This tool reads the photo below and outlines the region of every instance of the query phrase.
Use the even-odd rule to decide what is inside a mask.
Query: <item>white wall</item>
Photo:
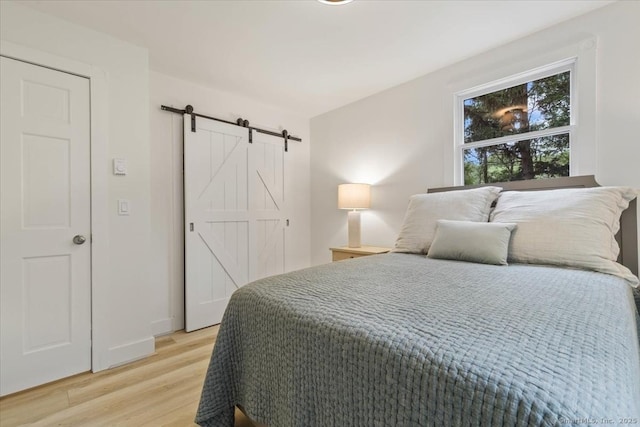
[[[637,53],[640,36],[640,2],[619,2],[461,62],[312,119],[311,172],[311,233],[312,265],[330,261],[329,246],[346,245],[346,213],[337,209],[337,184],[345,182],[368,182],[375,185],[372,190],[372,209],[362,214],[362,239],[364,244],[392,246],[401,225],[409,196],[434,186],[453,185],[453,104],[455,92],[508,76],[519,71],[535,58],[544,58],[551,52],[575,45],[593,36],[597,38],[596,62],[596,136],[593,162],[579,173],[593,173],[601,185],[627,185],[640,188],[640,144],[638,140],[640,85],[638,77],[640,57]]]
[[[154,351],[154,343],[150,326],[150,311],[147,302],[150,291],[149,268],[150,226],[150,186],[148,84],[148,55],[146,50],[83,27],[78,26],[14,3],[2,1],[0,5],[0,36],[2,40],[99,68],[106,73],[108,105],[99,106],[108,109],[108,158],[120,157],[128,159],[129,173],[126,177],[109,176],[104,178],[107,183],[108,211],[103,213],[107,221],[109,245],[108,254],[109,271],[100,287],[105,296],[98,304],[111,315],[103,335],[109,336],[106,354],[100,356],[106,367],[144,356]],[[123,198],[131,201],[131,216],[117,216],[116,201]]]
[[[152,214],[151,218],[152,236],[151,254],[153,268],[151,274],[153,290],[149,297],[148,305],[152,308],[153,330],[156,335],[183,328],[184,302],[183,259],[182,172],[182,116],[160,110],[161,104],[183,109],[188,104],[194,106],[196,112],[231,121],[241,117],[250,121],[251,125],[275,131],[288,130],[290,134],[301,137],[303,142],[290,142],[287,155],[293,160],[291,164],[292,170],[285,184],[285,198],[291,201],[290,211],[290,226],[287,231],[286,254],[286,267],[288,271],[308,267],[310,262],[310,201],[309,197],[310,175],[310,152],[309,119],[296,114],[262,104],[251,99],[223,91],[201,86],[156,72],[150,72],[151,173],[152,180],[151,197]]]
[[[147,50],[94,31],[33,10],[13,2],[1,3],[1,40],[101,68],[106,74],[108,97],[108,161],[115,157],[127,158],[129,173],[126,177],[108,175],[108,221],[109,249],[107,262],[109,266],[104,303],[112,314],[108,320],[109,351],[102,358],[108,367],[150,354],[154,350],[153,336],[183,328],[182,191],[181,159],[182,120],[180,116],[159,110],[161,104],[183,108],[187,104],[193,104],[198,111],[234,121],[239,115],[251,121],[252,125],[278,131],[285,128],[293,135],[300,136],[304,142],[290,142],[288,154],[292,156],[292,172],[286,191],[295,195],[290,218],[287,246],[287,270],[303,268],[310,264],[310,198],[309,122],[308,118],[229,93],[200,86],[149,70]],[[132,215],[123,217],[116,214],[117,199],[130,199]]]

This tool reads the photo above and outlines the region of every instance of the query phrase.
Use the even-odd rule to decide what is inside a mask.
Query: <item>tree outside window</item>
[[[532,179],[569,176],[571,108],[571,70],[462,100],[464,113],[462,154],[463,160],[465,185]]]

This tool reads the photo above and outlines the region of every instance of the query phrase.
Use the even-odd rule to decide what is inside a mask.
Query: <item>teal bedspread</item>
[[[203,426],[233,426],[234,405],[239,405],[254,420],[274,427],[383,426],[490,426],[587,425],[589,421],[640,424],[640,354],[633,290],[621,279],[599,273],[540,266],[511,265],[507,267],[428,259],[423,256],[391,253],[333,263],[260,280],[235,291],[221,325],[204,385],[196,421]]]

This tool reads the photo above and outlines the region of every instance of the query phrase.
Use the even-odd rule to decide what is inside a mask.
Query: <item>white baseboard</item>
[[[155,342],[154,337],[149,337],[144,339],[119,346],[113,347],[109,349],[109,368],[111,368],[127,363],[147,357],[155,352]]]
[[[172,323],[172,318],[165,318],[167,319],[162,319],[151,322],[151,330],[154,337],[168,334],[173,332]]]

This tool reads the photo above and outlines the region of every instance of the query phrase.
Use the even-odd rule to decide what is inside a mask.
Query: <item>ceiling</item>
[[[312,117],[381,91],[570,18],[604,6],[612,1],[580,0],[443,1],[357,0],[342,6],[325,5],[314,0],[258,1],[71,1],[39,0],[19,2],[44,12],[86,26],[148,49],[151,69],[207,86],[244,95],[259,101]]]

